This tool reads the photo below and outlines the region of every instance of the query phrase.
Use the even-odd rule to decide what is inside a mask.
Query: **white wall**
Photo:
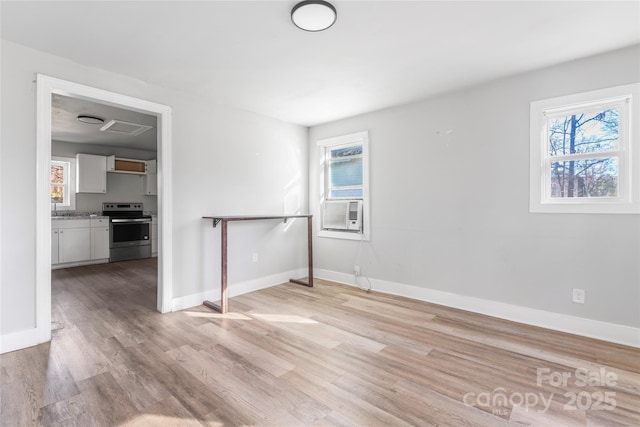
[[[107,192],[103,194],[93,193],[76,193],[76,211],[97,212],[102,211],[102,202],[143,202],[144,210],[153,212],[157,211],[157,196],[149,196],[143,195],[143,176],[126,174],[107,173]]]
[[[102,202],[143,202],[145,211],[157,211],[157,196],[144,196],[143,176],[126,174],[107,173],[107,190],[106,194],[82,193],[76,193],[76,211],[95,212],[102,211]],[[52,141],[52,156],[75,158],[77,153],[104,155],[115,155],[119,157],[143,160],[157,159],[157,153],[149,151],[110,147],[91,144],[72,143]]]
[[[636,82],[640,75],[640,47],[629,48],[497,81],[418,102],[311,128],[310,133],[310,205],[313,214],[318,214],[317,152],[314,145],[317,140],[364,130],[370,134],[371,241],[364,243],[324,238],[316,238],[316,268],[350,274],[355,264],[360,265],[364,274],[378,280],[425,288],[622,325],[640,327],[640,215],[620,215],[529,214],[529,109],[531,101]],[[586,289],[585,305],[571,303],[573,287]],[[440,137],[438,131],[453,131]]]
[[[250,213],[282,213],[287,202],[290,210],[307,210],[307,129],[245,112],[217,106],[193,96],[147,84],[134,79],[82,65],[2,40],[1,60],[1,181],[2,189],[1,223],[2,247],[0,297],[0,334],[32,330],[35,326],[35,247],[49,242],[36,242],[35,228],[36,160],[36,97],[35,72],[128,95],[171,106],[173,110],[173,238],[173,297],[180,297],[215,288],[219,266],[215,258],[220,234],[200,217],[213,214]],[[263,277],[301,268],[306,265],[305,252],[298,247],[305,241],[305,228],[296,222],[286,229],[279,223],[254,223],[238,227],[230,226],[230,283]],[[245,262],[256,251],[260,251],[259,263]]]

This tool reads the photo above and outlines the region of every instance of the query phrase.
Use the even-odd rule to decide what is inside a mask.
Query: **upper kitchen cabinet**
[[[112,172],[130,174],[145,175],[147,172],[147,162],[143,160],[131,159],[119,158],[112,155],[107,157],[107,171]]]
[[[147,174],[143,177],[144,181],[144,195],[157,195],[157,160],[149,160],[146,162],[147,166]]]
[[[107,158],[104,156],[78,153],[76,156],[77,167],[76,165],[76,193],[106,193],[107,189]]]

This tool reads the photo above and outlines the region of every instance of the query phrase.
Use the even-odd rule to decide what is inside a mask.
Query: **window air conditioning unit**
[[[328,200],[324,202],[322,220],[322,228],[326,230],[337,230],[355,232],[362,232],[362,200]]]

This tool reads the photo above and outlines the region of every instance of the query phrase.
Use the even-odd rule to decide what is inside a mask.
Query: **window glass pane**
[[[607,109],[600,111],[585,113],[579,113],[566,116],[550,118],[548,122],[549,130],[549,154],[553,156],[608,151],[617,149],[619,134],[619,109]]]
[[[64,199],[64,188],[63,186],[59,186],[51,185],[50,194],[51,199],[51,203],[63,203]]]
[[[363,191],[360,187],[360,189],[331,189],[330,192],[329,198],[356,198],[360,199],[363,198]]]
[[[61,165],[57,165],[53,164],[55,165],[51,165],[51,183],[59,184],[63,184],[64,182],[64,167]]]
[[[362,145],[353,146],[344,148],[334,149],[330,150],[330,158],[332,159],[345,157],[349,156],[362,155],[362,149],[363,149]]]
[[[618,197],[618,158],[605,158],[603,159],[593,159],[557,162],[551,162],[551,198],[598,197]]]
[[[353,186],[363,185],[363,166],[362,158],[344,158],[346,159],[331,161],[330,166],[330,187]]]

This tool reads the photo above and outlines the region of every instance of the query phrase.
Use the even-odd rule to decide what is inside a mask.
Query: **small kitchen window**
[[[53,157],[50,166],[50,197],[52,210],[75,210],[75,159],[71,158]]]

